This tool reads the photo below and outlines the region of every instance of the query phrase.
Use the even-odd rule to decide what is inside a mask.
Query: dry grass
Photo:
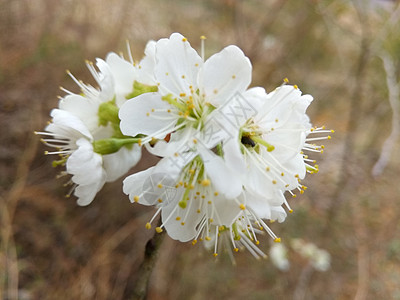
[[[51,168],[51,158],[43,156],[44,149],[32,132],[45,126],[50,109],[57,105],[58,85],[77,91],[65,72],[67,68],[80,79],[92,82],[83,62],[104,56],[107,52],[124,50],[124,40],[129,38],[135,57],[139,58],[147,40],[168,36],[175,31],[181,32],[198,48],[201,34],[207,36],[207,55],[229,44],[238,44],[250,58],[254,66],[253,85],[262,85],[269,91],[287,77],[316,99],[309,111],[313,123],[334,128],[337,132],[319,161],[321,173],[309,177],[304,184],[310,187],[305,194],[290,201],[295,212],[282,224],[273,224],[273,230],[281,236],[287,245],[292,238],[300,237],[329,251],[332,256],[331,270],[323,273],[309,271],[307,261],[291,252],[291,269],[287,273],[276,270],[269,261],[256,261],[247,253],[237,253],[234,267],[227,255],[220,255],[218,262],[199,245],[193,246],[166,239],[150,283],[148,299],[400,299],[400,225],[399,146],[396,142],[388,165],[381,176],[373,178],[371,171],[381,152],[382,144],[391,132],[392,109],[389,104],[385,70],[379,57],[388,53],[396,70],[395,76],[398,83],[400,59],[399,4],[394,4],[391,10],[383,11],[378,6],[360,7],[346,1],[218,0],[198,1],[116,0],[100,1],[0,0],[0,234],[0,299],[126,299],[131,297],[143,255],[144,246],[152,233],[144,229],[144,225],[154,212],[149,208],[131,205],[121,190],[121,181],[107,185],[88,208],[77,207],[73,199],[66,199],[62,180],[55,179],[58,170]],[[148,156],[135,170],[143,169],[154,162]],[[268,252],[269,240],[264,237],[261,248]],[[365,1],[368,5],[380,1]]]

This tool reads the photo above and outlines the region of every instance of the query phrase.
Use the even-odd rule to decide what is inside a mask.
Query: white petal
[[[200,74],[199,75],[199,85],[201,89],[201,93],[206,95],[207,101],[217,107],[223,104],[238,93],[244,92],[251,82],[251,77],[252,67],[250,61],[237,46],[228,46],[218,53],[213,55],[205,62]]]
[[[156,47],[156,58],[155,75],[157,80],[160,84],[159,88],[162,95],[171,94],[178,96],[182,93],[186,93],[188,96],[191,92],[191,86],[195,91],[197,88],[197,75],[202,63],[202,59],[190,45],[188,41],[179,33],[173,33],[169,39],[162,39],[157,42]]]
[[[134,146],[130,149],[123,147],[117,152],[112,154],[107,155],[103,155],[103,168],[105,169],[107,176],[107,182],[111,182],[114,181],[129,171],[129,169],[136,165],[140,159],[141,155],[141,148],[137,145],[132,145]]]
[[[149,195],[143,198],[143,188],[144,184],[148,179],[153,171],[154,167],[151,167],[143,171],[136,173],[125,178],[123,182],[123,192],[128,195],[131,202],[135,202],[135,197],[138,196],[139,198],[139,203],[146,205],[151,205],[156,204],[157,196],[153,196]]]
[[[246,166],[245,162],[244,157],[240,150],[240,146],[238,141],[239,139],[239,130],[235,130],[237,132],[233,133],[234,137],[224,142],[223,146],[224,158],[225,161],[228,166],[229,167],[240,176],[242,176],[246,171]]]
[[[90,142],[82,138],[77,141],[78,149],[73,152],[69,157],[66,164],[66,169],[68,173],[73,175],[71,180],[77,184],[87,185],[95,182],[100,180],[104,175],[104,171],[102,167],[102,159],[101,155],[93,152],[93,148]]]
[[[263,150],[267,155],[274,155],[275,159],[283,163],[294,157],[299,154],[304,145],[305,137],[305,133],[301,131],[301,126],[294,124],[289,124],[293,126],[285,126],[283,130],[276,130],[270,133],[263,136],[263,139],[276,148],[272,151],[267,153]]]
[[[199,146],[199,152],[203,161],[207,174],[210,178],[212,183],[217,191],[222,194],[226,197],[230,199],[237,197],[242,191],[242,183],[240,179],[235,172],[232,172],[221,157],[216,155],[210,150]]]
[[[285,210],[280,206],[275,206],[271,207],[271,220],[276,220],[280,223],[284,222],[287,216],[287,214]]]
[[[236,93],[226,101],[223,105],[213,112],[213,114],[219,114],[219,118],[216,119],[227,128],[231,127],[235,128],[239,128],[247,122],[251,118],[256,115],[260,106],[260,102],[264,100],[259,94],[264,90],[261,88],[254,88],[242,93]]]
[[[46,131],[53,132],[59,134],[63,138],[69,137],[74,139],[78,139],[83,136],[90,140],[92,139],[92,136],[88,129],[82,121],[77,117],[70,113],[70,112],[58,109],[53,109],[50,114],[53,119],[51,124],[48,125],[45,129]]]
[[[177,120],[166,111],[173,108],[171,105],[161,99],[160,93],[146,93],[129,100],[122,105],[119,112],[119,118],[121,119],[120,126],[121,131],[124,135],[133,136],[133,137],[139,134],[144,134],[153,137],[163,139],[168,132],[172,130]]]
[[[232,199],[228,199],[222,196],[217,196],[213,201],[212,205],[213,204],[215,211],[216,216],[213,223],[215,225],[224,225],[228,227],[230,227],[235,220],[236,220],[238,216],[241,212],[242,211],[238,203]],[[211,214],[208,215],[211,216]]]
[[[115,93],[114,84],[114,79],[110,69],[108,65],[104,60],[97,58],[96,60],[96,64],[98,68],[100,71],[98,74],[98,78],[95,78],[100,86],[99,100],[100,102],[104,102],[111,101],[113,98]]]
[[[156,156],[165,157],[178,157],[177,155],[184,155],[188,160],[189,163],[189,159],[187,155],[185,155],[190,149],[190,143],[189,139],[193,139],[194,130],[190,126],[189,128],[177,131],[170,134],[170,139],[167,143],[165,140],[159,140],[154,146],[146,145],[146,149],[152,154]],[[190,155],[191,159],[194,157]]]
[[[100,103],[99,101],[83,97],[79,95],[69,95],[60,100],[59,105],[60,109],[67,111],[79,118],[86,126],[91,132],[97,129],[99,125],[98,111]]]
[[[149,85],[157,85],[155,78],[154,72],[155,64],[155,60],[156,42],[154,41],[149,41],[146,46],[145,51],[145,57],[139,62],[137,70],[138,76],[136,80],[141,83]]]
[[[152,205],[159,204],[159,198],[166,202],[174,201],[175,197],[177,197],[176,181],[167,170],[166,170],[158,165],[156,167],[152,167],[146,170],[134,174],[126,178],[123,183],[123,189],[124,193],[129,195],[129,199],[133,202],[135,201],[135,197],[138,196],[138,202],[145,205]]]
[[[104,180],[95,183],[90,185],[80,185],[75,188],[74,194],[77,198],[78,196],[77,203],[80,206],[86,206],[90,204],[92,202],[96,195],[99,190],[103,187],[105,181],[105,177]]]
[[[182,242],[186,242],[193,239],[197,233],[197,226],[203,217],[203,214],[197,213],[197,207],[194,202],[192,204],[193,199],[188,202],[188,206],[183,210],[176,202],[172,202],[162,208],[162,220],[165,227],[167,231],[169,236],[174,239]],[[180,195],[182,195],[182,188],[181,191]],[[178,220],[175,218],[180,217]],[[180,197],[177,197],[178,200]]]
[[[113,76],[115,79],[115,92],[117,96],[117,105],[121,106],[126,100],[125,96],[132,92],[134,80],[138,77],[137,72],[134,66],[129,62],[125,60],[116,54],[114,53],[109,53],[106,58],[106,61],[110,68]]]

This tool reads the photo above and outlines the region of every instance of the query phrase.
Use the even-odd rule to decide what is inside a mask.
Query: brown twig
[[[148,287],[151,275],[157,260],[159,249],[163,241],[165,234],[165,230],[160,233],[155,232],[153,236],[147,243],[145,247],[144,259],[138,270],[139,277],[136,283],[133,293],[133,300],[139,300],[146,299]]]
[[[358,59],[355,66],[355,71],[353,76],[355,81],[350,102],[349,114],[346,128],[347,132],[344,138],[344,147],[339,174],[340,176],[336,185],[336,189],[332,196],[330,206],[327,211],[327,222],[324,231],[325,233],[330,231],[330,226],[334,221],[339,206],[345,199],[349,192],[350,187],[354,190],[354,178],[352,178],[352,169],[355,164],[356,154],[354,150],[357,132],[357,127],[362,116],[360,110],[363,100],[363,85],[366,74],[366,69],[370,55],[370,36],[367,15],[359,11],[358,10],[362,31],[360,49]]]

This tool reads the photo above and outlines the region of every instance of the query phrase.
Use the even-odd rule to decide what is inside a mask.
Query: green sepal
[[[93,142],[93,148],[94,152],[95,152],[102,155],[111,154],[117,152],[124,146],[130,147],[132,144],[139,143],[141,139],[139,138],[130,138],[124,139],[114,138],[111,138],[107,139],[103,139],[97,140]]]
[[[158,91],[158,87],[157,86],[153,86],[140,83],[136,81],[134,81],[133,86],[133,91],[129,94],[125,96],[126,99],[130,99],[138,96],[142,94],[152,92],[156,92]]]
[[[119,108],[115,105],[115,100],[110,100],[112,101],[105,102],[101,104],[100,105],[98,110],[99,124],[99,125],[103,126],[107,126],[110,121],[113,125],[115,124],[119,126],[120,120],[118,115],[119,111]]]

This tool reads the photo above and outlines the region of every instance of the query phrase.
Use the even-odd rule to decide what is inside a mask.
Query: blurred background
[[[400,7],[398,1],[380,0],[336,1],[320,0],[207,0],[203,1],[119,0],[0,0],[0,299],[129,299],[140,275],[137,271],[143,258],[144,246],[153,233],[144,227],[155,212],[151,208],[132,205],[122,191],[122,179],[105,186],[89,207],[77,207],[74,198],[63,197],[68,191],[64,179],[55,178],[62,168],[51,168],[52,157],[42,155],[46,148],[32,132],[44,130],[50,110],[58,105],[59,85],[75,92],[80,92],[66,73],[66,69],[85,82],[95,84],[83,61],[104,58],[109,51],[126,52],[125,41],[129,39],[134,58],[141,59],[146,41],[169,36],[173,31],[184,34],[195,49],[200,49],[200,35],[206,35],[206,57],[231,44],[240,46],[253,63],[253,85],[272,90],[286,77],[315,99],[308,111],[313,124],[335,130],[332,140],[326,142],[324,153],[311,156],[319,161],[320,173],[307,176],[304,184],[309,187],[304,194],[288,201],[294,211],[283,224],[270,224],[286,248],[290,266],[277,268],[271,258],[257,261],[246,250],[235,254],[235,263],[222,251],[216,260],[201,244],[181,243],[166,237],[150,282],[148,299],[400,299],[400,161],[399,156],[400,108]],[[311,260],[292,245],[296,240],[325,250],[331,255],[325,272],[312,267]],[[132,172],[153,165],[155,160],[146,156]],[[267,254],[272,244],[269,237],[263,236],[259,247]]]

